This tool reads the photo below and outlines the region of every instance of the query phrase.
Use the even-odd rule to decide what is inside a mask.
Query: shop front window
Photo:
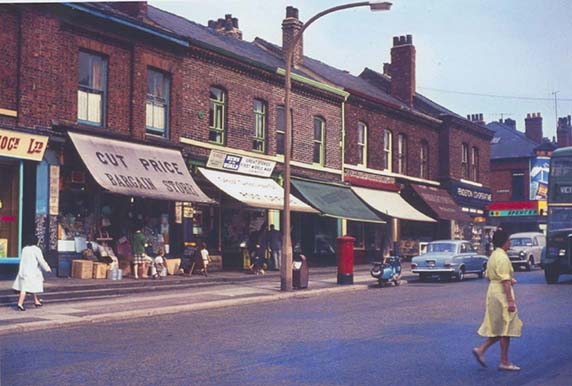
[[[19,236],[18,232],[19,214],[19,168],[18,163],[7,163],[5,164],[0,161],[0,174],[2,177],[2,181],[0,184],[0,258],[13,257],[18,257],[18,248]]]

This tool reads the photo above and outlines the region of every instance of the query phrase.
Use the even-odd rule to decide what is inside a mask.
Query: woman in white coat
[[[22,250],[18,274],[13,284],[12,288],[17,291],[20,291],[17,307],[18,311],[26,311],[23,305],[27,292],[33,293],[34,299],[34,304],[37,308],[42,306],[42,301],[38,297],[38,293],[43,293],[43,279],[42,269],[51,273],[51,269],[45,260],[42,251],[37,245],[38,240],[35,235],[29,235],[24,242],[25,247]]]

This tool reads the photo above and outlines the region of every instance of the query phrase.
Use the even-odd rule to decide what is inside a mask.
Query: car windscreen
[[[528,247],[533,246],[533,242],[531,238],[511,238],[511,247]]]
[[[456,250],[456,245],[452,243],[430,243],[427,248],[427,252],[455,252]]]

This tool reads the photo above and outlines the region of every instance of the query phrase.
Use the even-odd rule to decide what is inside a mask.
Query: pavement
[[[19,312],[15,310],[17,295],[10,290],[13,280],[0,280],[0,335],[101,322],[114,321],[168,314],[283,300],[289,298],[317,296],[342,292],[363,290],[376,285],[377,281],[369,274],[370,264],[354,267],[354,285],[337,285],[337,267],[310,267],[308,289],[298,289],[288,292],[280,291],[280,273],[272,270],[264,275],[256,275],[235,271],[210,272],[208,277],[195,274],[191,277],[171,276],[162,280],[134,280],[127,277],[120,281],[67,279],[48,276],[45,281],[44,306],[40,308],[34,308],[32,297],[28,295],[25,312]],[[403,266],[402,284],[412,277],[407,262]]]

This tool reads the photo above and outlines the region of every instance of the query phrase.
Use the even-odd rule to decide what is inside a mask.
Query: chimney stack
[[[130,2],[108,2],[107,4],[123,13],[135,18],[141,19],[147,16],[147,1],[132,1]]]
[[[484,118],[484,117],[482,113],[478,113],[480,114],[473,114],[467,115],[467,120],[468,120],[477,124],[485,125]]]
[[[299,13],[297,8],[290,6],[286,7],[286,17],[282,23],[282,45],[284,60],[286,60],[286,50],[290,47],[293,42],[294,36],[303,28],[303,23],[299,19]],[[292,61],[292,65],[295,67],[303,62],[303,38],[301,38],[298,43],[293,52]]]
[[[402,101],[412,108],[413,104],[413,98],[416,92],[415,67],[415,56],[416,52],[412,42],[412,35],[398,36],[393,37],[393,46],[391,50],[391,63],[390,68],[391,78],[391,95]]]
[[[557,142],[559,147],[563,147],[572,146],[572,127],[571,116],[569,115],[566,117],[562,117],[558,118],[557,127]]]
[[[542,117],[540,113],[528,113],[525,122],[525,131],[526,137],[538,144],[542,142],[543,135],[542,122]]]
[[[516,121],[512,119],[508,118],[507,117],[504,121],[504,124],[514,130],[517,130],[516,125]]]
[[[216,32],[221,34],[227,36],[234,38],[238,40],[242,40],[242,33],[238,27],[238,18],[233,18],[231,14],[226,14],[224,19],[220,18],[217,21],[211,20],[208,21],[208,27]]]

